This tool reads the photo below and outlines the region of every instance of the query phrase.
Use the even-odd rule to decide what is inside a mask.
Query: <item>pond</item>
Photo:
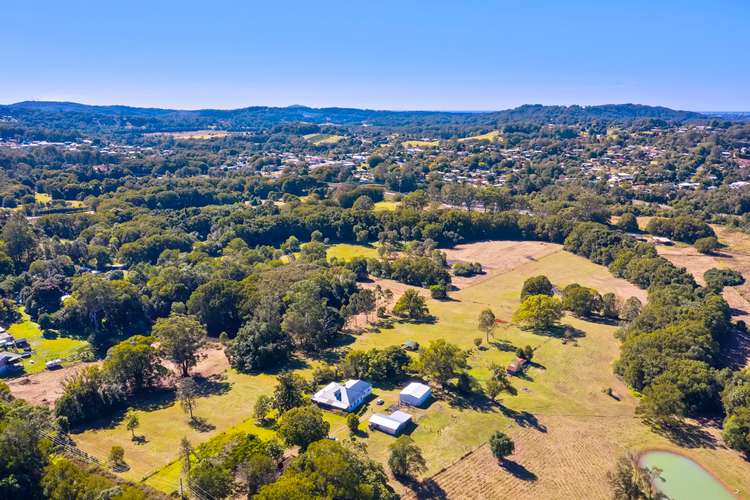
[[[661,470],[661,480],[657,479],[657,487],[659,491],[674,500],[703,500],[707,499],[718,500],[730,500],[735,498],[720,482],[698,464],[690,459],[675,453],[664,451],[650,451],[641,455],[640,462],[641,466],[652,468],[657,467]]]

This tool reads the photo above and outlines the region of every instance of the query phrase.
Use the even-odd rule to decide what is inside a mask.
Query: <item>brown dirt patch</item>
[[[101,361],[90,363],[82,363],[52,371],[47,371],[7,381],[14,397],[26,400],[31,403],[40,405],[53,406],[55,402],[63,393],[63,383],[67,377],[88,366],[100,365]],[[193,375],[199,375],[206,378],[223,373],[228,369],[229,364],[222,347],[218,344],[211,344],[203,351],[203,356],[192,372]],[[165,362],[165,366],[173,372],[177,371],[172,363]]]
[[[497,275],[507,272],[515,268],[561,250],[562,246],[557,244],[541,242],[495,241],[487,241],[474,243],[458,245],[445,251],[449,265],[459,262],[479,262],[482,266],[484,274],[471,277],[464,277],[452,276],[452,282],[457,288],[461,289]]]
[[[63,393],[63,381],[70,375],[88,366],[95,366],[102,362],[94,362],[92,363],[80,363],[75,365],[52,371],[46,371],[14,379],[7,382],[14,397],[25,400],[31,403],[51,407],[55,402]]]

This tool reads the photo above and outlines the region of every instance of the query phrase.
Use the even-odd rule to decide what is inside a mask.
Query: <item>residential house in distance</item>
[[[322,389],[313,395],[312,400],[321,406],[343,410],[347,412],[352,412],[362,405],[372,392],[372,385],[362,380],[348,380],[344,385],[336,382],[331,382]]]
[[[416,382],[412,382],[405,387],[400,393],[400,403],[406,405],[420,407],[431,397],[432,392],[430,387],[424,384]]]
[[[20,356],[14,353],[8,352],[0,352],[0,374],[4,374],[8,373],[13,369],[15,365],[21,358]]]
[[[378,430],[394,436],[398,436],[405,429],[412,419],[411,415],[401,411],[396,411],[388,415],[381,413],[376,413],[371,416],[368,421],[368,427],[372,430]]]

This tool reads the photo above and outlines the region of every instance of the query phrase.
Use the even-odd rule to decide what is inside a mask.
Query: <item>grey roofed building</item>
[[[400,393],[400,403],[412,406],[420,406],[428,400],[432,394],[431,388],[425,384],[416,382],[412,382],[405,387]]]

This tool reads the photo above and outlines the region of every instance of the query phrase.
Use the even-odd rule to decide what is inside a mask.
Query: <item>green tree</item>
[[[351,413],[347,415],[346,423],[351,435],[355,435],[358,431],[360,423],[359,417],[355,413]]]
[[[234,339],[230,342],[225,351],[232,367],[244,373],[278,367],[288,359],[292,349],[292,344],[287,334],[283,332],[277,322],[266,322],[253,319],[242,326]]]
[[[194,412],[197,402],[198,388],[193,378],[187,377],[179,380],[177,384],[177,398],[179,401],[184,412],[188,414],[192,422],[194,419]]]
[[[325,438],[328,434],[330,428],[330,424],[324,420],[321,410],[314,406],[309,405],[291,409],[283,414],[281,420],[278,431],[285,443],[289,446],[298,446],[304,451],[311,443]]]
[[[673,425],[677,422],[677,417],[683,415],[685,410],[682,393],[676,385],[666,382],[650,384],[643,392],[643,396],[637,409],[638,413],[647,421],[659,427],[669,427]]]
[[[636,216],[629,212],[625,212],[627,213],[622,214],[616,224],[618,228],[626,232],[635,233],[639,231],[639,228]]]
[[[545,295],[531,295],[525,299],[514,313],[512,318],[514,322],[520,324],[522,328],[527,329],[542,330],[550,328],[558,322],[562,317],[562,304],[559,299]]]
[[[320,241],[314,240],[301,247],[300,255],[303,261],[312,263],[319,262],[326,262],[328,246]]]
[[[571,311],[576,317],[590,317],[593,313],[597,313],[601,310],[602,304],[602,299],[598,292],[590,288],[584,287],[577,284],[570,284],[564,288],[562,302],[563,309]]]
[[[277,468],[275,461],[265,453],[255,453],[250,456],[248,460],[241,464],[239,468],[239,474],[245,484],[248,498],[250,498],[263,486],[273,481]]]
[[[291,372],[283,372],[277,376],[277,384],[274,391],[272,406],[280,413],[286,412],[296,407],[304,405],[304,397],[303,393],[306,386],[305,380],[300,376]]]
[[[630,453],[626,454],[618,458],[615,469],[607,473],[607,478],[612,490],[613,500],[655,500],[667,497],[657,492],[655,485],[660,475],[659,469],[651,469],[640,466],[638,457]]]
[[[222,499],[228,497],[232,492],[234,485],[233,479],[229,471],[220,466],[209,459],[205,459],[198,462],[192,467],[188,477],[188,483],[194,489],[201,492],[211,498]]]
[[[30,264],[36,254],[37,244],[37,237],[32,227],[20,212],[13,212],[3,227],[1,238],[4,243],[4,252],[13,260],[16,265],[21,266]]]
[[[423,210],[429,203],[429,198],[427,194],[422,190],[417,190],[403,197],[401,204],[405,207],[410,208],[416,210]]]
[[[131,431],[131,438],[134,442],[136,438],[135,433],[135,429],[137,429],[139,425],[139,419],[137,415],[131,413],[131,414],[127,416],[126,421],[126,426],[127,430]]]
[[[162,354],[173,362],[179,367],[182,377],[188,377],[190,369],[196,365],[199,359],[199,354],[206,341],[206,329],[191,316],[173,314],[166,318],[159,318],[154,325],[152,331],[159,343],[159,348]]]
[[[397,500],[397,496],[389,485],[388,480],[381,466],[369,459],[366,455],[355,448],[349,449],[336,442],[324,439],[311,444],[306,451],[295,460],[275,482],[261,488],[257,496],[258,500],[276,500],[282,498],[293,498],[297,500],[309,500],[323,498],[375,500]]]
[[[606,318],[615,320],[619,318],[620,307],[618,302],[617,297],[614,293],[609,292],[602,296],[602,315]]]
[[[241,283],[232,280],[220,279],[214,279],[198,287],[191,295],[187,303],[187,308],[190,314],[197,316],[206,327],[208,335],[215,336],[224,331],[228,332],[230,336],[235,334],[243,322],[246,312],[245,307],[246,297]]]
[[[292,235],[281,245],[281,249],[283,253],[287,255],[295,253],[300,251],[300,243],[298,239],[293,235]]]
[[[750,406],[737,409],[736,413],[730,415],[725,419],[723,427],[723,433],[724,439],[729,447],[744,453],[750,455]]]
[[[394,314],[414,320],[421,320],[427,317],[429,313],[425,300],[415,289],[409,288],[404,293],[398,300],[393,309]]]
[[[431,341],[429,345],[421,350],[417,363],[418,368],[425,378],[435,381],[444,387],[449,380],[456,377],[467,368],[467,353],[454,344],[447,343],[444,339],[439,339]]]
[[[717,238],[713,236],[708,237],[700,238],[695,241],[693,245],[698,252],[702,254],[711,254],[720,247],[719,242]]]
[[[448,296],[448,287],[444,284],[435,284],[429,286],[430,293],[432,298],[438,300],[445,300]]]
[[[343,325],[343,319],[338,311],[328,305],[328,299],[322,296],[319,286],[314,282],[306,280],[299,283],[287,294],[286,299],[289,305],[283,317],[282,328],[289,336],[294,346],[306,352],[315,353],[328,346],[334,341]]]
[[[741,273],[733,269],[725,268],[711,268],[704,273],[704,279],[708,288],[709,288],[716,293],[721,293],[721,292],[725,286],[735,286],[743,284],[745,280]]]
[[[414,442],[409,436],[401,436],[389,446],[390,453],[388,461],[388,465],[394,476],[398,478],[413,477],[427,470],[426,462],[419,447]]]
[[[497,460],[504,461],[507,456],[512,454],[515,449],[515,445],[511,438],[504,433],[497,430],[490,438],[489,443],[491,451]]]
[[[626,321],[631,322],[636,319],[641,312],[642,308],[642,304],[640,300],[636,297],[629,297],[624,303],[621,309],[620,313],[620,317]]]
[[[486,334],[486,340],[488,344],[489,342],[490,334],[493,332],[496,326],[496,318],[492,310],[488,308],[482,311],[479,316],[478,321],[478,328]]]
[[[253,413],[257,421],[264,424],[269,413],[273,407],[273,400],[270,396],[264,395],[260,395],[256,401],[254,407]]]
[[[184,472],[189,474],[192,464],[192,460],[193,450],[192,446],[190,442],[187,438],[183,436],[180,443],[180,455],[182,458],[182,467]]]
[[[124,462],[124,448],[120,446],[114,445],[116,446],[112,446],[108,455],[108,460],[113,467],[121,466]]]
[[[152,345],[154,338],[136,335],[113,346],[107,353],[103,366],[103,371],[112,383],[124,393],[133,393],[145,388],[156,387],[168,371],[161,364],[157,349]]]
[[[554,292],[553,286],[547,277],[542,275],[527,278],[523,285],[521,293],[521,299],[522,303],[527,297],[534,295],[545,295],[552,296]]]
[[[356,199],[352,207],[353,210],[371,210],[375,207],[373,201],[368,195],[362,195]]]

